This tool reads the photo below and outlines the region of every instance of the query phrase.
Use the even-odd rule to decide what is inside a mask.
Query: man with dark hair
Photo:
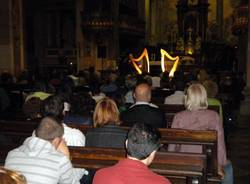
[[[118,162],[117,164],[111,167],[100,169],[96,174],[94,178],[93,184],[116,184],[120,183],[129,184],[135,183],[150,184],[154,183],[161,184],[170,184],[168,179],[154,173],[147,168],[152,162],[154,158],[156,153],[160,146],[159,137],[160,139],[159,133],[153,128],[149,125],[141,123],[136,123],[131,129],[128,134],[128,139],[126,140],[127,158]]]
[[[95,107],[95,101],[90,95],[90,94],[82,92],[83,93],[73,94],[71,97],[69,102],[70,104],[70,110],[65,116],[63,121],[67,124],[68,123],[74,123],[78,124],[91,125],[93,124],[92,115],[93,112]]]
[[[65,140],[68,146],[85,146],[85,137],[81,131],[77,129],[74,129],[69,127],[65,124],[63,122],[63,114],[64,104],[62,96],[58,95],[54,95],[52,96],[51,96],[45,100],[43,108],[43,116],[52,116],[57,118],[62,124],[64,129],[64,133],[63,137]]]
[[[142,83],[138,85],[137,85],[135,89],[134,96],[136,103],[131,106],[128,110],[122,113],[121,114],[121,122],[122,120],[124,126],[133,126],[133,124],[138,123],[145,123],[157,128],[162,128],[167,126],[164,113],[155,105],[151,103],[150,104],[151,98],[151,87],[146,83]]]
[[[70,158],[70,154],[65,142],[62,137],[64,132],[63,127],[57,120],[51,117],[44,117],[41,121],[35,133],[37,135],[28,138],[24,141],[23,145],[9,152],[7,157],[5,161],[5,168],[12,169],[20,172],[27,178],[27,183],[32,184],[38,183],[63,184],[78,184],[79,181],[73,171],[72,165],[69,159]]]

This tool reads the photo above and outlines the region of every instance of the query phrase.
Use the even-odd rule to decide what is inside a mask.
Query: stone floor
[[[233,165],[234,173],[234,184],[250,184],[250,116],[248,117],[244,117],[240,116],[238,119],[236,126],[232,132],[231,130],[231,132],[228,139],[229,142],[228,147],[228,158],[232,161]]]

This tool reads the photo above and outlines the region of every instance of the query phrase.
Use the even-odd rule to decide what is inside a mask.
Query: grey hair
[[[185,105],[186,109],[191,111],[194,110],[207,109],[208,105],[207,98],[207,93],[203,85],[202,85],[198,83],[190,85],[187,91],[187,93],[185,97]]]

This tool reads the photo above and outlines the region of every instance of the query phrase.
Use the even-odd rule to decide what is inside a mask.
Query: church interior
[[[188,83],[197,75],[200,83],[209,79],[216,83],[217,92],[216,97],[221,102],[223,111],[222,118],[228,159],[232,161],[234,184],[249,184],[250,176],[250,123],[250,31],[249,12],[250,1],[246,0],[43,0],[39,1],[31,0],[1,0],[0,13],[0,135],[4,135],[4,140],[10,136],[13,142],[20,145],[27,133],[32,134],[28,129],[34,128],[33,119],[24,112],[29,111],[28,115],[41,108],[42,102],[33,101],[26,105],[28,95],[36,89],[36,82],[42,79],[48,86],[48,94],[54,94],[61,90],[66,93],[69,87],[63,84],[75,85],[71,93],[91,91],[93,96],[91,83],[98,83],[101,91],[108,97],[115,99],[118,95],[113,93],[111,83],[115,81],[117,90],[122,99],[132,87],[127,87],[126,81],[130,79],[131,83],[136,75],[138,80],[150,78],[152,86],[152,102],[158,105],[160,109],[164,104],[162,99],[170,95],[167,91],[171,91],[180,78]],[[1,166],[3,166],[6,154],[9,147],[0,140],[0,147],[6,147],[5,151],[0,151]],[[162,87],[160,83],[165,73],[170,85]],[[217,183],[211,179],[205,182],[198,180],[187,181],[186,183]],[[159,78],[158,85],[154,87],[154,76]],[[205,79],[202,81],[200,71],[205,71]],[[70,76],[73,82],[65,79],[65,75]],[[11,122],[15,126],[19,126],[24,128],[10,127]],[[41,101],[49,96],[39,97]]]

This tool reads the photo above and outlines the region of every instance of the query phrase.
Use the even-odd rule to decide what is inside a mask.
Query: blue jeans
[[[233,170],[232,163],[230,161],[227,163],[228,164],[224,166],[224,170],[225,174],[224,178],[221,183],[222,184],[231,184],[235,183],[233,181]]]

